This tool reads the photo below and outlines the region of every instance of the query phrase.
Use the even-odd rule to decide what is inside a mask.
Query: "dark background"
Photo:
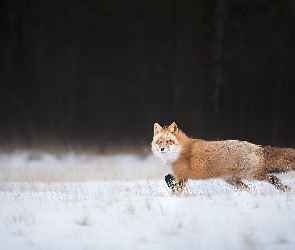
[[[260,144],[295,147],[295,1],[259,0],[141,0],[46,0],[1,0],[0,5],[0,83],[0,143],[2,147],[41,147],[45,145],[61,145],[68,149],[74,145],[97,147],[102,153],[108,147],[127,147],[140,148],[148,145],[152,139],[154,121],[167,126],[174,120],[190,136],[206,139],[240,139]]]

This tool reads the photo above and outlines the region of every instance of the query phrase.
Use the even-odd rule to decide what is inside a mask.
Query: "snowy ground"
[[[189,181],[188,187],[182,197],[171,197],[165,185],[163,178],[165,174],[169,173],[169,169],[152,156],[142,158],[133,155],[99,156],[69,154],[61,156],[56,156],[42,153],[16,152],[9,155],[0,155],[0,249],[150,249],[254,249],[295,249],[295,178],[293,173],[280,176],[284,183],[291,186],[292,191],[284,193],[277,191],[271,184],[258,182],[247,182],[252,191],[237,191],[220,180]]]

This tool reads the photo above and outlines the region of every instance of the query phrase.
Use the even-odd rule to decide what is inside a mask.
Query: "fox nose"
[[[161,152],[165,151],[164,150],[164,148],[161,148]]]

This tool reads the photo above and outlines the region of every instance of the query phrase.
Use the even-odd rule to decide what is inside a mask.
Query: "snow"
[[[161,161],[152,156],[144,158],[134,155],[99,156],[82,154],[78,155],[72,153],[58,156],[40,152],[37,155],[27,151],[18,151],[12,154],[0,155],[0,249],[147,249],[279,249],[295,249],[295,179],[293,173],[280,176],[284,184],[290,185],[293,191],[282,193],[268,183],[244,181],[252,189],[248,191],[240,191],[231,187],[223,181],[218,179],[194,181],[190,180],[184,193],[179,197],[170,196],[164,180],[164,175],[170,172],[169,168],[162,165]]]

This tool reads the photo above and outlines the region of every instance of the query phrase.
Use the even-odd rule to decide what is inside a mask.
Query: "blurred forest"
[[[122,1],[108,0],[1,0],[0,5],[0,146],[35,147],[42,144],[83,145],[97,145],[103,149],[107,145],[115,144],[122,146],[129,143],[135,147],[147,146],[152,139],[154,121],[167,126],[174,120],[188,135],[204,139],[239,139],[267,145],[295,147],[295,0],[289,0],[134,0]]]

